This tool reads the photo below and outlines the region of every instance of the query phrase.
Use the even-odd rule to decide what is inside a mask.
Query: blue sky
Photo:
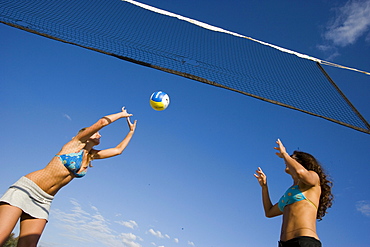
[[[95,161],[85,178],[75,180],[59,192],[53,201],[50,220],[38,245],[44,247],[67,246],[192,247],[257,247],[276,246],[279,236],[281,217],[270,219],[264,217],[259,186],[252,174],[259,165],[267,174],[272,200],[276,202],[292,181],[284,172],[284,164],[274,153],[275,139],[280,138],[290,152],[297,149],[311,153],[319,159],[334,181],[334,204],[322,221],[318,223],[318,233],[325,246],[368,246],[370,222],[370,183],[368,177],[370,170],[370,135],[325,120],[229,91],[117,59],[106,55],[25,32],[2,24],[0,28],[0,62],[1,159],[0,189],[4,191],[21,176],[45,166],[53,156],[80,128],[90,125],[102,116],[118,111],[124,105],[138,122],[137,130],[131,143],[121,156],[102,161]],[[370,72],[370,1],[337,1],[319,0],[314,3],[301,1],[247,1],[143,0],[141,2],[263,41],[318,58]],[[370,121],[370,77],[360,73],[324,66],[326,71],[365,118]],[[102,130],[101,149],[115,146],[128,131],[126,123],[123,119]],[[148,97],[156,90],[162,90],[170,94],[171,102],[169,108],[162,112],[151,110]]]

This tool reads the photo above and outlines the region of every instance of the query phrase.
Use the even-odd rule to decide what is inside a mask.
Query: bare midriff
[[[49,194],[53,196],[63,187],[71,181],[74,177],[72,173],[68,169],[62,165],[60,160],[58,157],[54,157],[46,167],[40,170],[35,171],[24,176],[31,180],[35,183],[44,191]]]
[[[316,230],[316,219],[317,211],[315,207],[307,201],[303,200],[290,205],[288,205],[284,208],[283,221],[281,230],[280,241],[286,241],[297,237],[304,236],[311,237],[319,239]]]

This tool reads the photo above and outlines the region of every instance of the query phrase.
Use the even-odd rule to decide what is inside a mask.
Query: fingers
[[[276,142],[278,144],[279,148],[282,148],[283,146],[283,144],[279,138],[278,138]]]
[[[280,149],[282,146],[282,141],[281,143],[280,139],[277,139],[276,143],[278,146],[279,147],[274,147],[274,149],[279,150],[280,150]]]
[[[133,116],[133,114],[129,114],[125,108],[126,107],[122,107],[121,111],[127,115],[128,116],[124,116],[126,117]]]
[[[278,147],[274,147],[275,151],[276,150],[280,152],[275,153],[278,157],[283,158],[282,153],[286,152],[286,150],[280,139],[277,139],[276,143],[278,144]]]
[[[257,171],[256,169],[256,174],[254,174],[254,176],[257,180],[261,186],[265,186],[266,184],[266,176],[260,167],[258,167]]]
[[[131,122],[130,117],[129,115],[126,119],[129,124],[132,125],[136,125],[137,121],[138,120],[134,120],[134,123]],[[131,115],[132,117],[132,114]]]
[[[137,120],[136,120],[132,123],[130,119],[130,117],[127,117],[126,119],[129,127],[130,129],[130,131],[134,131],[136,128]]]
[[[265,176],[265,175],[261,168],[259,166],[257,171],[256,169],[256,173],[259,175],[254,174],[255,177],[257,178],[261,176]]]
[[[284,149],[285,151],[285,148],[281,140],[279,139],[277,139],[276,143],[277,143],[280,149]]]

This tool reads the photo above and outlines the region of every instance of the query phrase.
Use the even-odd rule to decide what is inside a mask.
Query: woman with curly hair
[[[279,145],[273,149],[278,149],[277,156],[284,159],[286,165],[285,172],[291,176],[293,180],[293,184],[285,193],[275,205],[271,203],[266,176],[260,166],[254,175],[262,188],[262,198],[265,216],[269,218],[283,215],[283,218],[279,243],[279,247],[320,247],[322,246],[316,231],[316,219],[321,220],[325,215],[328,208],[332,206],[333,195],[331,191],[332,183],[327,177],[318,161],[311,155],[307,153],[296,151],[290,156],[282,143],[279,139],[275,142]]]

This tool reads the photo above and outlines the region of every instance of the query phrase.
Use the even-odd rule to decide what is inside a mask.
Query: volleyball
[[[159,91],[155,91],[150,97],[150,104],[153,109],[157,111],[161,111],[166,109],[168,106],[170,102],[169,96],[165,92]]]

